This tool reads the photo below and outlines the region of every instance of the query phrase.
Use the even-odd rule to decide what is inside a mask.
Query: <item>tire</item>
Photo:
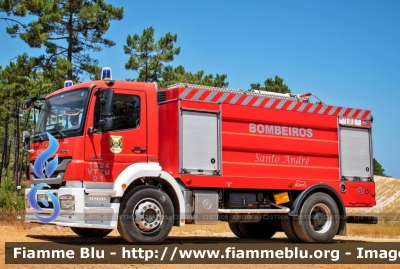
[[[245,238],[271,239],[275,234],[276,232],[276,227],[273,226],[263,221],[259,221],[261,222],[245,223],[238,223],[238,228]]]
[[[239,238],[245,238],[245,237],[240,230],[238,226],[238,223],[234,222],[229,222],[229,227],[231,230],[233,234]]]
[[[145,186],[131,190],[123,200],[121,206],[118,226],[118,230],[121,235],[126,241],[131,242],[149,243],[158,242],[162,242],[168,235],[172,229],[174,212],[173,204],[167,194],[153,187]]]
[[[283,231],[287,237],[287,238],[293,242],[299,242],[301,241],[298,236],[297,236],[293,226],[293,217],[287,216],[283,216],[285,217],[281,219],[281,224]]]
[[[88,228],[70,227],[73,232],[79,236],[83,237],[100,238],[107,236],[107,235],[113,231],[113,229],[102,229]]]
[[[293,220],[293,226],[295,233],[302,242],[312,242],[323,243],[332,241],[339,228],[340,221],[338,208],[334,200],[327,194],[319,192],[310,195],[301,206],[299,217]]]

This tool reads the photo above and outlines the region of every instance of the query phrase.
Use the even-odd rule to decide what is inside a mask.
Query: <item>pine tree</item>
[[[203,70],[199,71],[196,73],[187,72],[184,67],[180,65],[175,68],[171,67],[166,68],[162,74],[163,80],[160,84],[161,87],[178,83],[185,83],[203,85],[207,86],[220,87],[226,87],[230,84],[224,80],[228,79],[226,74],[220,75],[216,73],[215,78],[213,74],[205,75]]]
[[[98,61],[91,56],[90,52],[102,50],[103,47],[110,47],[116,45],[113,41],[102,37],[110,27],[110,21],[115,20],[121,20],[123,17],[123,8],[116,8],[102,0],[46,0],[38,1],[30,0],[22,1],[0,0],[0,12],[5,12],[9,16],[1,18],[11,21],[12,25],[7,28],[7,32],[13,37],[19,36],[24,41],[32,48],[45,48],[45,54],[37,58],[37,63],[47,75],[61,76],[65,79],[79,80],[81,75],[88,72],[92,77],[99,73]],[[28,15],[34,19],[30,23],[24,24],[18,21],[17,17],[24,17]],[[53,69],[58,68],[68,69],[66,74],[61,74]]]
[[[154,36],[155,29],[151,27],[143,30],[142,36],[135,34],[132,36],[128,35],[124,49],[124,53],[130,55],[129,61],[125,64],[125,68],[136,71],[138,74],[137,81],[154,82],[161,81],[162,73],[167,66],[167,64],[173,61],[175,55],[179,55],[180,51],[180,47],[174,49],[174,45],[177,41],[177,35],[170,34],[169,32],[162,37],[157,41],[155,41]]]
[[[180,47],[175,48],[174,46],[177,41],[177,34],[167,33],[156,42],[154,36],[155,30],[152,26],[143,30],[142,36],[136,34],[127,36],[127,43],[124,47],[124,53],[130,55],[129,59],[124,68],[136,71],[138,74],[136,81],[157,82],[162,87],[181,82],[195,84],[219,87],[225,87],[229,85],[226,81],[227,75],[222,75],[216,74],[215,76],[211,74],[205,76],[204,71],[199,71],[195,73],[187,72],[183,66],[178,66],[174,68],[170,63],[174,60],[174,57],[180,53]]]
[[[274,79],[270,78],[264,81],[264,86],[262,87],[260,83],[254,83],[250,85],[250,88],[253,90],[257,90],[273,92],[280,93],[289,93],[291,92],[289,88],[286,84],[283,83],[284,79],[276,75]]]
[[[384,170],[382,166],[374,157],[373,161],[374,171],[374,175],[383,176],[388,176],[385,173],[385,168]]]

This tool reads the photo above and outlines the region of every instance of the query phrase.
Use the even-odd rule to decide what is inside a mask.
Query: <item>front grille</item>
[[[58,165],[59,165],[65,160],[71,160],[71,157],[59,157],[58,160]],[[51,158],[47,160],[47,164],[48,163],[54,159],[55,158]],[[32,166],[32,167],[34,166],[34,162],[36,161],[30,161],[30,163]]]
[[[58,189],[62,183],[63,182],[63,178],[68,165],[72,160],[69,156],[69,158],[64,157],[58,159],[58,163],[55,170],[52,175],[48,178],[42,179],[36,176],[34,172],[34,161],[30,162],[29,174],[30,174],[31,183],[36,184],[42,183],[46,183],[50,185],[54,185],[56,188],[54,189]],[[52,160],[53,159],[49,159],[48,162]]]

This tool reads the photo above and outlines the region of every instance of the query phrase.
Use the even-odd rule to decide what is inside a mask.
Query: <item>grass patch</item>
[[[24,193],[21,186],[16,186],[14,182],[9,178],[5,178],[2,183],[0,189],[0,208],[4,210],[23,210],[25,207],[25,205],[23,193]],[[20,195],[17,195],[17,192],[20,192]]]
[[[11,227],[14,229],[27,229],[28,227],[32,227],[32,223],[25,223],[24,219],[25,213],[26,212],[22,210],[8,209],[1,208],[3,209],[0,209],[0,226],[6,226]],[[33,224],[36,225],[41,225],[39,224]]]
[[[363,224],[347,224],[347,236],[359,236],[373,238],[391,238],[396,239],[400,237],[400,222],[394,221],[387,222],[383,221],[377,224],[373,225]]]

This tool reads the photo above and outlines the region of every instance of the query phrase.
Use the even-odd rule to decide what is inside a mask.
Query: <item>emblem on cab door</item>
[[[117,154],[121,152],[122,150],[122,136],[110,136],[110,151]]]

